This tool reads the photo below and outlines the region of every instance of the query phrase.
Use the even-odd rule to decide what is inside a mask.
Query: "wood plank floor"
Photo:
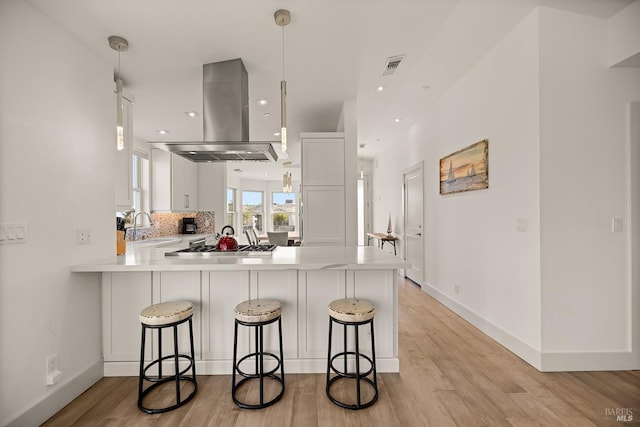
[[[286,375],[287,391],[280,402],[263,410],[241,410],[234,405],[230,396],[230,376],[198,376],[199,389],[195,398],[185,406],[167,414],[148,415],[139,411],[136,405],[137,377],[109,377],[101,380],[46,422],[45,426],[247,426],[255,427],[266,426],[465,426],[607,426],[640,425],[640,371],[552,373],[541,373],[498,344],[436,301],[410,282],[401,280],[399,286],[399,347],[401,372],[397,374],[379,374],[379,401],[367,410],[355,411],[345,410],[330,403],[324,393],[324,374]],[[632,422],[616,422],[615,411],[629,413],[633,418]]]

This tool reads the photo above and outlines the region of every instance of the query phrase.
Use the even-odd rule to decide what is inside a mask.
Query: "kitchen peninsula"
[[[375,247],[303,247],[278,247],[270,256],[217,256],[183,257],[164,255],[177,248],[137,248],[126,255],[99,262],[72,266],[73,273],[102,273],[102,307],[104,376],[138,375],[140,335],[139,311],[148,305],[171,300],[184,299],[194,302],[194,332],[198,374],[227,374],[231,373],[235,305],[247,299],[272,298],[282,302],[285,367],[287,373],[326,373],[328,325],[327,307],[330,301],[340,298],[355,297],[369,300],[376,306],[375,329],[377,367],[379,372],[399,372],[397,319],[398,315],[397,288],[397,270],[408,266],[401,258],[392,256]],[[268,347],[275,347],[277,341],[275,332],[264,330]],[[247,335],[240,340],[247,350],[250,341]],[[363,344],[369,345],[370,335],[362,334]]]

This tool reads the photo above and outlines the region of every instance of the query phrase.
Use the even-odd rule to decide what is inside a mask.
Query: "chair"
[[[256,232],[254,228],[252,227],[247,230],[252,237],[251,240],[252,243],[251,244],[255,245],[259,244],[259,240]]]
[[[279,231],[277,232],[267,232],[269,242],[278,246],[288,246],[288,232],[284,231]]]
[[[257,242],[254,238],[255,233],[251,233],[253,232],[249,231],[253,229],[248,229],[244,231],[244,233],[247,239],[249,245],[256,245],[257,243]]]

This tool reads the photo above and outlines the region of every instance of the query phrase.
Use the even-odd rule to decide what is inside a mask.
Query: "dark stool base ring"
[[[192,316],[174,323],[163,325],[142,325],[140,368],[138,390],[138,400],[137,405],[140,410],[148,414],[154,414],[167,412],[179,408],[191,400],[197,392],[197,385],[195,367],[195,357],[192,322]],[[175,399],[176,403],[172,406],[161,408],[148,408],[143,405],[144,397],[163,384],[170,382],[175,383],[176,391]],[[154,329],[158,330],[158,357],[145,366],[144,361],[146,334],[146,329]],[[178,341],[177,326],[188,321],[189,325],[190,346],[191,356],[178,353]],[[174,344],[174,354],[162,356],[162,328],[173,328]],[[173,360],[176,374],[165,376],[162,375],[162,362],[166,360]],[[194,389],[186,398],[181,398],[180,387],[180,381],[192,382]],[[154,366],[158,366],[158,375],[148,375],[147,371]],[[179,370],[179,360],[187,360],[189,363],[185,369]],[[143,390],[143,382],[146,381],[154,383]],[[190,370],[191,376],[184,375]]]
[[[277,318],[262,322],[246,322],[235,319],[234,334],[233,371],[232,376],[232,399],[237,406],[243,409],[261,409],[272,405],[280,400],[284,394],[285,390],[283,359],[282,329],[281,316],[275,317]],[[255,329],[255,341],[256,351],[248,354],[237,360],[237,351],[238,325],[242,325]],[[270,324],[277,321],[278,323],[280,357],[272,353],[263,351],[263,326]],[[256,404],[250,404],[240,401],[236,396],[237,391],[243,384],[256,380],[260,382],[260,403]],[[281,386],[279,394],[269,401],[264,402],[264,391],[263,387],[265,378],[270,378],[277,381]],[[247,373],[240,368],[241,363],[251,357],[255,357],[256,368],[256,373]],[[268,371],[264,372],[264,361],[265,357],[275,361],[276,366]],[[236,384],[236,372],[242,377]],[[275,374],[280,369],[280,376]]]
[[[330,401],[339,406],[346,409],[356,410],[368,408],[376,402],[378,398],[377,376],[375,360],[375,339],[373,318],[365,321],[357,322],[350,322],[339,320],[330,316],[329,319],[329,336],[327,366],[326,383],[326,394]],[[346,379],[355,379],[357,392],[356,399],[356,404],[347,404],[335,398],[331,393],[331,387],[335,382]],[[359,325],[370,324],[372,357],[360,353],[359,336],[358,331]],[[345,351],[336,354],[332,356],[332,331],[334,322],[343,325],[344,329],[343,345]],[[374,391],[373,397],[366,402],[361,402],[361,381],[370,385]],[[355,351],[346,351],[347,343],[347,326],[353,326],[355,330]],[[356,366],[354,373],[349,373],[347,367],[347,356],[354,356]],[[334,362],[339,357],[344,358],[344,371],[340,370],[335,367]],[[368,370],[360,372],[360,360],[365,359],[370,365]],[[337,375],[331,378],[330,374],[332,370]],[[373,380],[369,378],[372,374]]]

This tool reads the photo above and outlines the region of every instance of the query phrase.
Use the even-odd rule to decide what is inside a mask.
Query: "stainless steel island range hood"
[[[249,131],[248,75],[242,60],[237,59],[207,64],[203,64],[203,129],[204,141],[188,142],[150,142],[155,146],[161,148],[195,162],[203,162],[249,160],[258,161],[277,161],[277,155],[271,144],[277,141],[249,141]]]

